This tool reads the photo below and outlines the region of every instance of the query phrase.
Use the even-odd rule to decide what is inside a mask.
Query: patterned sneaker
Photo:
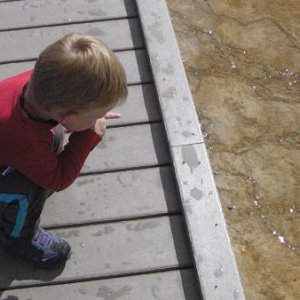
[[[63,266],[66,261],[68,260],[71,255],[71,248],[69,244],[64,240],[62,238],[39,227],[36,227],[35,231],[34,236],[31,240],[24,238],[5,241],[0,240],[0,244],[1,248],[9,254],[24,259],[28,262],[38,267],[50,269],[51,268],[57,268]]]
[[[62,238],[39,227],[38,227],[35,232],[32,242],[33,249],[31,249],[30,253],[27,253],[26,258],[37,266],[47,268],[57,267],[63,264],[68,260],[71,255],[71,248],[69,244]]]

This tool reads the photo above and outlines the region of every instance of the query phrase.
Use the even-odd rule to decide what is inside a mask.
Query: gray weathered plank
[[[172,213],[180,211],[177,191],[174,180],[172,171],[170,167],[164,167],[160,168],[156,168],[86,176],[80,177],[67,189],[61,192],[55,194],[47,200],[41,218],[41,224],[44,226],[63,226],[83,223],[121,219],[151,216],[149,215]],[[61,218],[60,212],[63,212],[63,218]]]
[[[145,84],[141,85],[129,86],[129,93],[127,101],[123,104],[119,106],[114,108],[114,111],[120,112],[122,116],[120,119],[108,120],[108,125],[123,125],[135,123],[139,122],[160,121],[161,119],[161,115],[160,113],[154,86],[151,84]]]
[[[191,266],[191,260],[189,250],[187,244],[183,222],[181,216],[173,216],[171,217],[163,217],[140,220],[72,228],[55,231],[68,240],[72,247],[73,253],[64,270],[42,270],[33,268],[24,263],[1,252],[0,259],[1,272],[0,273],[0,289],[4,289],[10,286],[25,286],[29,284],[40,284],[51,279],[51,283],[65,281],[92,279],[113,275],[116,276],[133,272],[140,272],[170,268],[181,266]],[[63,218],[63,211],[60,216]]]
[[[137,15],[134,2],[129,0],[99,0],[95,1],[87,0],[67,0],[63,1],[57,0],[27,0],[25,1],[7,2],[1,3],[0,10],[0,30],[13,29],[25,27],[51,25],[74,22],[80,22],[96,20],[102,20],[116,18],[132,17]]]
[[[134,276],[119,278],[108,279],[85,282],[58,285],[52,285],[44,287],[40,287],[12,290],[5,291],[2,295],[0,290],[1,299],[11,300],[15,299],[48,300],[58,299],[71,300],[85,300],[104,299],[111,300],[115,299],[130,300],[136,300],[140,299],[145,300],[161,299],[164,300],[170,299],[175,300],[199,300],[199,295],[196,283],[192,269],[186,269],[179,271],[179,270]]]
[[[9,61],[35,59],[42,50],[54,41],[71,32],[84,32],[99,37],[111,48],[115,50],[129,49],[143,46],[143,42],[142,35],[138,19],[134,18],[127,20],[118,20],[67,25],[29,29],[14,31],[1,32],[0,37],[1,52],[0,53],[0,62],[5,62]]]
[[[134,123],[146,122],[161,121],[161,116],[157,100],[157,96],[153,84],[144,84],[140,85],[128,86],[128,98],[126,102],[121,105],[114,108],[113,110],[121,113],[121,119],[108,120],[108,126],[115,126],[126,125]],[[0,67],[1,70],[1,64]]]
[[[170,159],[166,140],[162,124],[158,123],[144,125],[115,128],[108,129],[104,138],[93,150],[88,157],[82,169],[82,173],[99,172],[106,172],[126,168],[150,166],[160,164],[165,164],[170,163]]]
[[[152,73],[150,68],[147,54],[145,50],[139,49],[141,50],[135,50],[116,52],[117,55],[120,61],[124,67],[125,68],[127,77],[130,84],[143,82],[147,82],[152,81]]]
[[[153,121],[157,121],[161,119],[160,111],[156,93],[153,84],[146,84],[144,85],[135,85],[129,87],[129,94],[126,103],[116,108],[122,114],[122,118],[113,121],[109,121],[109,124],[119,125],[137,122]],[[116,52],[117,55],[126,72],[127,78],[129,84],[135,84],[143,82],[150,82],[152,79],[152,75],[149,67],[145,50],[126,51]],[[34,66],[34,62],[27,62],[23,63],[18,63],[0,64],[0,80],[17,74],[30,69]]]
[[[145,50],[130,50],[128,51],[121,51],[116,53],[121,63],[124,67],[126,72],[127,80],[129,84],[134,84],[142,82],[148,82],[152,81],[152,76],[151,71],[149,67],[148,59]],[[21,62],[0,64],[0,80],[17,74],[33,68],[34,64],[34,61],[27,62]]]

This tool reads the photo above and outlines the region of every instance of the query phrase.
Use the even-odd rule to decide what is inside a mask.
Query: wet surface
[[[167,0],[182,56],[201,123],[221,200],[247,299],[300,299],[300,199],[300,53],[300,2],[296,0],[276,1],[244,0]]]

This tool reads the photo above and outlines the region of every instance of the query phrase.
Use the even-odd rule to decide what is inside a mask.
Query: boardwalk
[[[50,43],[69,32],[86,32],[101,38],[115,51],[126,70],[129,87],[128,101],[117,110],[123,114],[121,120],[111,120],[104,139],[88,157],[80,176],[70,188],[53,196],[47,201],[41,220],[41,225],[62,235],[72,246],[73,254],[65,269],[46,271],[33,268],[0,252],[0,296],[1,300],[29,299],[33,300],[74,299],[115,299],[146,300],[151,299],[194,300],[202,298],[201,293],[208,299],[220,299],[221,294],[227,299],[243,299],[234,259],[231,252],[224,222],[217,199],[203,142],[194,111],[181,106],[167,105],[163,102],[164,98],[172,99],[176,93],[176,87],[164,87],[167,81],[176,77],[177,64],[167,64],[164,68],[159,65],[160,56],[169,51],[164,43],[165,37],[160,28],[161,19],[159,5],[164,5],[164,1],[154,0],[137,1],[131,0],[72,0],[0,1],[0,79],[31,68],[40,51]],[[207,216],[202,219],[203,224],[210,218],[214,228],[200,228],[198,232],[194,227],[199,218],[194,219],[190,211],[200,209],[184,199],[187,192],[196,200],[203,198],[210,200]],[[188,172],[200,172],[199,182],[205,183],[202,190]],[[158,4],[157,11],[145,15],[147,5]],[[207,238],[209,247],[204,246],[200,256],[198,248],[203,244],[200,237]],[[180,91],[185,90],[186,79],[177,78]],[[190,94],[183,94],[183,100],[192,106]],[[156,16],[158,21],[148,26],[147,18]],[[152,34],[158,44],[152,43],[148,33]],[[194,155],[194,144],[202,148]],[[218,239],[213,235],[218,225]],[[190,183],[194,186],[188,190],[184,187]],[[222,277],[224,269],[230,275]],[[159,78],[161,69],[165,75]],[[180,127],[189,127],[184,132]],[[209,252],[215,253],[212,260]],[[232,298],[226,298],[227,291]]]

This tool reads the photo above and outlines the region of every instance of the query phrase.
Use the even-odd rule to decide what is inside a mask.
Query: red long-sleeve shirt
[[[32,70],[13,77],[0,81],[0,165],[13,166],[19,171],[38,185],[46,189],[57,191],[62,190],[69,186],[77,177],[89,153],[101,139],[98,135],[91,130],[73,133],[69,136],[69,141],[64,150],[61,154],[56,155],[52,149],[52,139],[53,135],[50,130],[53,125],[36,121],[29,118],[25,115],[19,100],[24,86],[31,78]]]

